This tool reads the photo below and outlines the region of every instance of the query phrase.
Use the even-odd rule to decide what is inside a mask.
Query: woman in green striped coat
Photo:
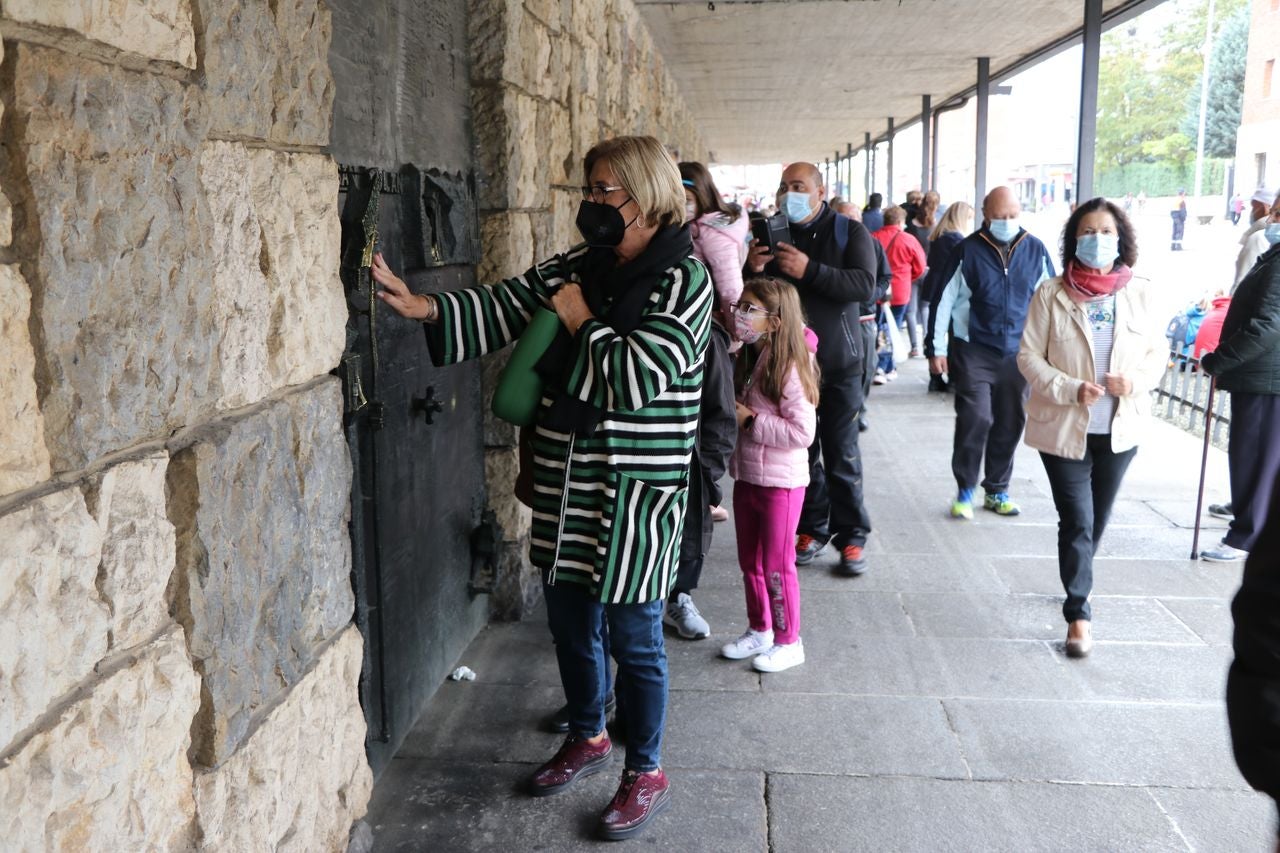
[[[703,364],[714,294],[704,265],[692,258],[679,171],[662,144],[650,137],[618,137],[595,146],[584,159],[585,186],[576,224],[587,242],[498,284],[429,296],[412,294],[378,256],[373,276],[384,288],[378,295],[402,315],[425,320],[430,353],[437,364],[450,364],[496,351],[517,339],[539,307],[553,307],[564,328],[536,365],[545,386],[533,433],[534,483],[531,561],[542,570],[547,609],[569,712],[570,734],[558,752],[533,775],[532,792],[538,796],[561,792],[579,777],[603,769],[612,753],[603,712],[609,674],[601,635],[607,621],[610,648],[618,667],[617,689],[626,720],[627,750],[621,785],[599,821],[602,836],[628,838],[668,804],[668,786],[659,758],[667,695],[667,674],[661,622],[663,602],[673,583],[685,513],[690,460],[699,410]]]

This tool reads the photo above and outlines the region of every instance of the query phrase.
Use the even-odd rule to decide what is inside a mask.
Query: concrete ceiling
[[[930,94],[934,107],[975,87],[978,56],[990,57],[992,74],[1030,64],[1079,40],[1086,0],[714,0],[714,12],[705,0],[636,0],[654,39],[699,123],[716,162],[733,164],[820,160],[852,143],[856,152],[868,131],[874,138],[884,135],[889,116],[900,126],[920,115],[921,95]],[[1104,0],[1104,17],[1110,27],[1163,0]]]

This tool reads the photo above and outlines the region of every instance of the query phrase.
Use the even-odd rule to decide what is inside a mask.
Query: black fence
[[[1168,367],[1159,385],[1153,408],[1153,414],[1198,436],[1203,436],[1207,425],[1210,431],[1211,443],[1226,450],[1230,413],[1230,394],[1215,391],[1210,401],[1212,378],[1200,369],[1198,359],[1171,350]],[[1205,417],[1208,412],[1208,425]]]

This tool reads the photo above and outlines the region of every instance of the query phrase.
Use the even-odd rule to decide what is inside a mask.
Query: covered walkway
[[[731,524],[721,525],[696,599],[715,632],[709,641],[668,640],[672,687],[663,759],[673,783],[674,804],[634,846],[681,851],[1138,850],[1245,851],[1271,849],[1270,803],[1247,789],[1230,756],[1222,698],[1232,630],[1228,606],[1241,569],[1188,562],[1199,442],[1163,423],[1142,447],[1123,489],[1098,563],[1094,605],[1096,649],[1084,662],[1065,659],[1055,552],[1055,515],[1040,460],[1022,447],[1015,472],[1015,492],[1025,511],[1017,520],[982,514],[971,524],[947,519],[952,399],[926,394],[923,361],[900,366],[900,379],[872,394],[872,430],[863,436],[867,500],[876,528],[868,547],[872,571],[853,581],[831,575],[832,551],[801,572],[805,665],[766,677],[715,655],[743,627],[744,613]],[[476,682],[445,683],[375,788],[369,815],[376,851],[595,849],[589,833],[622,768],[584,780],[563,795],[538,801],[521,792],[526,777],[556,749],[560,737],[539,730],[540,718],[563,702],[546,624],[535,619],[489,626],[459,659],[479,674]],[[1225,459],[1212,461],[1209,495],[1216,500],[1226,495]]]

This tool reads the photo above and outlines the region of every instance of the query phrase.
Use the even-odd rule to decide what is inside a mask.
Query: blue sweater
[[[1011,356],[1017,353],[1031,298],[1039,284],[1055,275],[1053,262],[1042,242],[1023,229],[1008,245],[1001,245],[985,227],[963,240],[952,255],[949,264],[954,270],[935,299],[935,309],[931,314],[928,341],[932,355],[947,356],[947,322],[954,337]]]

